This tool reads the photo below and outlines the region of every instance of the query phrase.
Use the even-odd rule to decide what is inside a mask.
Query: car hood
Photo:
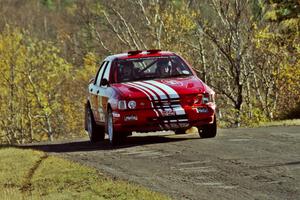
[[[200,79],[195,76],[190,76],[188,77],[182,77],[162,79],[148,80],[144,81],[140,81],[121,83],[114,84],[113,86],[121,92],[123,97],[128,98],[143,98],[147,97],[154,100],[159,99],[176,99],[188,94],[196,94],[206,92],[213,92],[208,86],[203,83]]]

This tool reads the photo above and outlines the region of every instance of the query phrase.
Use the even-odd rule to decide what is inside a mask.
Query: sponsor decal
[[[161,82],[164,84],[171,85],[182,86],[184,85],[180,82],[175,80],[162,80]]]
[[[197,113],[208,113],[208,108],[204,107],[198,107],[197,109]]]
[[[176,114],[174,110],[163,110],[162,112],[162,116],[166,117],[167,116],[175,116]]]
[[[138,120],[138,117],[135,115],[127,115],[129,116],[125,116],[124,121],[134,121]]]

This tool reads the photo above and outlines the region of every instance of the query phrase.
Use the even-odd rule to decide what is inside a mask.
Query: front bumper
[[[191,106],[163,109],[130,110],[118,111],[113,111],[114,128],[116,131],[125,132],[133,131],[142,132],[148,132],[155,131],[166,130],[187,129],[193,126],[199,127],[204,125],[213,123],[215,114],[215,104],[209,104],[196,107]]]

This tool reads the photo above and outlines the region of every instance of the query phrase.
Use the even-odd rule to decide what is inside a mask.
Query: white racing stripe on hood
[[[155,108],[157,107],[153,106],[152,99],[155,100],[159,99],[158,98],[158,96],[154,93],[147,87],[145,87],[136,83],[137,82],[132,82],[134,83],[127,83],[127,85],[139,90],[140,91],[142,92],[147,96],[151,103],[151,107],[155,112],[157,116],[158,117],[159,117],[159,113],[160,113],[162,117],[162,114],[163,110],[159,108]],[[162,125],[167,129],[170,129],[170,126],[167,124]],[[159,123],[159,127],[162,129],[160,130],[164,130],[164,129]],[[151,98],[148,94],[148,92],[151,96]],[[148,85],[147,83],[146,85]]]
[[[174,89],[167,85],[157,81],[148,80],[150,81],[145,81],[146,83],[150,83],[154,85],[155,85],[160,88],[164,91],[169,95],[171,99],[174,98],[179,98],[179,95],[178,94]]]
[[[162,100],[168,99],[167,95],[162,91],[165,91],[152,85],[148,83],[144,82],[134,82],[137,84],[145,87],[155,92],[160,98]],[[166,93],[168,94],[167,91]]]
[[[151,94],[152,97],[156,99],[160,98],[161,99],[167,99],[167,97],[165,93],[160,89],[153,86],[152,85],[140,82],[132,82],[134,83],[130,83],[130,85],[133,85]],[[172,110],[172,108],[168,108],[164,109],[158,108],[154,106],[152,108],[157,110],[161,115],[162,116],[164,115],[161,113],[165,112],[163,110],[167,111],[168,110]],[[168,122],[169,121],[165,122],[164,126],[166,129],[170,129],[170,125],[169,127]],[[152,92],[153,90],[155,92]],[[151,90],[152,88],[152,91]]]
[[[138,87],[133,84],[129,83],[125,84],[125,83],[123,84],[129,86],[127,87],[132,87],[140,91],[145,94],[148,98],[150,102],[151,106],[151,107],[156,114],[158,118],[159,116],[157,109],[155,109],[152,102],[152,98],[146,93],[148,92],[146,92],[142,89]]]
[[[167,85],[157,81],[147,80],[149,81],[142,81],[144,82],[139,81],[137,82],[127,83],[127,85],[129,85],[141,91],[146,94],[150,101],[152,100],[150,99],[157,100],[159,97],[162,101],[163,100],[169,99],[168,96],[172,99],[178,99],[180,98],[178,94],[174,89]],[[186,115],[185,111],[179,103],[179,107],[173,108],[169,108],[176,112],[176,115]],[[152,103],[151,102],[151,106],[153,109],[157,114],[158,115],[157,111],[161,113],[163,112],[162,109],[154,107]],[[164,125],[167,129],[170,129],[170,127],[167,120]],[[178,120],[173,120],[173,122],[177,121],[178,122],[188,121],[188,119],[181,119],[180,121]],[[165,109],[168,110],[170,109]]]
[[[171,99],[174,98],[180,98],[178,94],[174,89],[167,85],[157,81],[147,80],[149,81],[144,81],[145,83],[152,84],[156,86],[161,90],[167,93]],[[180,105],[179,109],[174,109],[177,115],[182,115],[186,114],[184,109]]]
[[[126,83],[129,84],[133,86],[137,87],[142,90],[147,91],[149,94],[150,92],[150,94],[153,98],[154,100],[158,100],[157,95],[155,94],[150,90],[148,90],[150,89],[143,86],[136,84],[134,82],[132,83]]]
[[[138,87],[142,88],[146,91],[147,91],[153,95],[155,96],[153,97],[160,98],[160,100],[163,100],[168,99],[168,94],[167,96],[166,92],[161,89],[147,83],[141,82],[133,82],[135,83],[130,83],[136,85]],[[166,108],[161,109],[156,107],[156,110],[157,108],[160,112],[164,112],[161,110],[169,111],[174,109],[172,107]],[[155,92],[152,92],[153,91]]]

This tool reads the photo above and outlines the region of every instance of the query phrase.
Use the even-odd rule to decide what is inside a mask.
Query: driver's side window
[[[94,80],[94,85],[96,85],[101,76],[100,74],[102,70],[103,72],[104,67],[106,63],[106,61],[102,62],[102,64],[100,66],[98,71]]]
[[[100,86],[100,82],[103,75],[103,73],[105,69],[108,62],[106,61],[104,61],[101,66],[97,75],[96,80],[95,78],[95,83],[94,84],[98,86]]]
[[[101,80],[99,84],[101,87],[107,87],[108,82],[109,84],[110,73],[111,63],[113,63],[108,61],[104,69],[103,76],[102,75]],[[103,82],[104,78],[106,82],[104,84]]]

